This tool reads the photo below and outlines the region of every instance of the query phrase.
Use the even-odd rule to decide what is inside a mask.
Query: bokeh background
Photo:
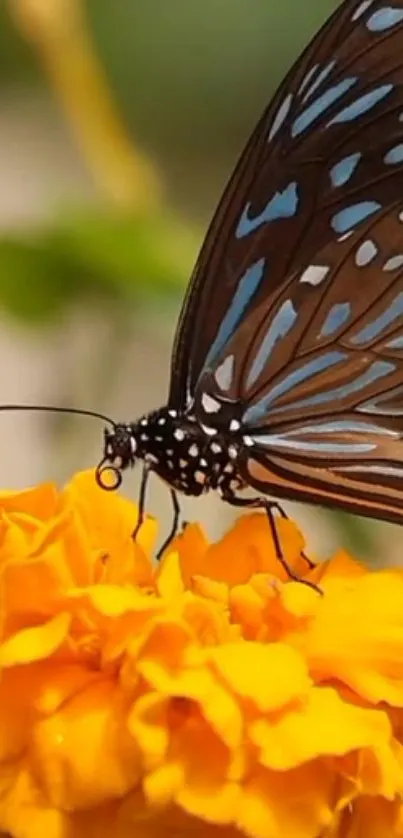
[[[4,0],[0,7],[0,330],[1,403],[31,403],[92,408],[126,421],[164,402],[167,392],[170,348],[181,298],[210,216],[246,138],[275,87],[302,47],[336,6],[335,0],[281,0],[206,0],[202,3],[169,0]],[[89,467],[99,460],[102,448],[102,425],[92,419],[21,413],[1,413],[0,418],[1,486],[15,489],[45,479],[65,480],[77,468]],[[349,546],[378,560],[392,547],[398,562],[400,531],[338,514],[300,507],[291,510],[307,529],[315,550],[329,552],[335,544]],[[185,517],[205,520],[211,535],[223,528],[233,514],[216,498],[185,502]],[[149,504],[168,526],[170,511],[168,491],[154,478]],[[125,491],[135,497],[138,475],[126,475]]]

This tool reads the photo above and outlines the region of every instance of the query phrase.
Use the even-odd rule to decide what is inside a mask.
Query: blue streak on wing
[[[374,320],[366,325],[359,333],[350,338],[350,342],[355,345],[359,345],[377,338],[382,332],[386,328],[395,320],[403,314],[403,292],[400,292],[396,297],[391,305],[379,316]]]
[[[348,122],[354,120],[370,110],[380,101],[392,91],[394,85],[390,83],[381,86],[359,97],[353,102],[342,110],[327,123],[327,127],[337,124]]]
[[[357,410],[364,413],[385,416],[401,416],[403,413],[403,406],[390,404],[396,396],[400,398],[403,394],[403,385],[399,385],[394,388],[382,393],[382,392],[370,399],[358,405]],[[384,403],[386,400],[386,406]]]
[[[297,188],[297,184],[294,180],[281,192],[276,192],[264,209],[259,215],[254,218],[249,218],[250,203],[247,204],[239,221],[235,234],[238,240],[249,234],[265,223],[294,216],[298,208],[299,198]]]
[[[334,68],[336,64],[336,60],[332,60],[320,71],[308,89],[303,96],[302,101],[305,102],[316,90],[320,85],[324,81]]]
[[[305,399],[302,399],[286,407],[272,408],[271,414],[283,412],[285,410],[313,407],[331,402],[337,405],[342,399],[347,397],[373,383],[379,379],[384,377],[396,369],[396,365],[392,362],[380,361],[375,361],[370,366],[363,374],[359,376],[349,383],[335,388],[332,390],[325,390]]]
[[[336,350],[323,354],[305,364],[286,376],[276,385],[270,390],[268,394],[255,404],[247,408],[243,416],[243,423],[250,424],[257,421],[266,415],[268,409],[275,399],[287,392],[293,387],[319,373],[349,358],[348,353]]]
[[[393,165],[401,163],[403,160],[403,142],[391,148],[385,155],[384,158],[384,162],[389,165]]]
[[[302,133],[335,102],[343,96],[357,81],[357,77],[347,77],[336,85],[332,86],[325,92],[311,103],[296,119],[292,125],[291,131],[291,135],[294,139]]]
[[[294,308],[291,300],[286,300],[281,306],[274,317],[255,357],[246,382],[247,388],[251,387],[261,373],[265,366],[275,345],[279,340],[287,335],[297,320],[298,315]]]
[[[231,337],[234,331],[242,319],[243,315],[257,290],[264,277],[265,273],[266,260],[261,258],[247,269],[240,281],[236,291],[232,299],[228,310],[221,324],[216,337],[211,347],[204,363],[204,368],[208,367],[214,360],[221,351]]]
[[[346,465],[335,467],[335,470],[339,470],[343,472],[359,472],[364,474],[369,473],[373,473],[381,475],[381,476],[401,478],[403,477],[403,469],[398,467],[390,466],[386,466],[379,464],[366,464],[362,464],[350,465]]]
[[[403,336],[399,336],[389,341],[385,344],[385,348],[398,349],[403,349]]]
[[[348,206],[338,212],[332,217],[331,224],[332,227],[335,232],[341,234],[351,230],[356,225],[380,209],[381,209],[381,204],[376,201],[364,201]]]
[[[403,19],[403,9],[394,8],[390,6],[385,6],[372,14],[367,21],[367,28],[372,32],[382,32],[393,27]]]
[[[283,447],[301,451],[333,453],[366,453],[376,448],[376,444],[371,442],[351,442],[311,441],[304,439],[295,439],[295,437],[311,434],[358,433],[365,434],[372,433],[385,436],[398,437],[398,432],[371,423],[347,420],[338,420],[294,429],[283,434],[275,434],[255,435],[251,438],[258,445]]]
[[[338,187],[343,185],[348,182],[355,170],[361,157],[361,153],[357,152],[342,159],[331,168],[330,173],[331,182],[333,187]]]
[[[382,426],[363,421],[356,421],[348,419],[340,419],[309,426],[305,426],[288,432],[286,436],[296,436],[302,433],[317,433],[322,434],[344,432],[372,433],[390,436],[395,438],[399,437],[399,433],[395,430],[386,428]]]
[[[320,331],[319,337],[328,337],[333,334],[349,319],[351,312],[351,305],[348,303],[340,303],[338,304],[334,304],[329,311]]]
[[[274,434],[263,436],[251,436],[256,444],[261,444],[268,447],[280,447],[295,451],[319,453],[340,454],[349,454],[368,453],[372,451],[376,448],[376,444],[372,443],[349,443],[323,442],[319,441],[315,442],[309,442],[301,440],[290,439],[289,435]]]

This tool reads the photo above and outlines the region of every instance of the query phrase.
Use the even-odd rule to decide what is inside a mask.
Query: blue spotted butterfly
[[[119,483],[122,469],[143,460],[142,505],[148,473],[154,470],[169,484],[177,513],[177,491],[197,495],[214,488],[231,504],[262,506],[271,514],[274,505],[266,495],[332,506],[391,521],[403,522],[403,0],[346,0],[312,41],[280,87],[250,139],[217,210],[195,268],[182,309],[173,352],[168,405],[130,424],[118,424],[105,432],[104,457],[96,474],[103,485],[103,469],[113,467]],[[249,486],[258,490],[259,497],[248,499],[238,493]]]

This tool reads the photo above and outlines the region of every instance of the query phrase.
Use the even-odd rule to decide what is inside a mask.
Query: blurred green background
[[[170,346],[181,298],[210,216],[245,140],[279,81],[309,38],[338,4],[332,0],[281,0],[204,0],[203,4],[177,0],[7,0],[0,7],[0,339],[2,403],[23,402],[79,406],[107,412],[115,418],[131,419],[166,400]],[[75,469],[92,465],[100,458],[102,430],[94,420],[6,413],[0,417],[1,485],[13,488],[44,479],[66,479]],[[344,516],[299,507],[297,513],[320,551],[340,543],[379,557],[386,528]],[[231,513],[209,498],[189,507],[189,516],[206,519],[214,531]],[[156,484],[150,505],[165,517],[170,512],[166,492]],[[137,481],[128,476],[124,489],[135,495]]]

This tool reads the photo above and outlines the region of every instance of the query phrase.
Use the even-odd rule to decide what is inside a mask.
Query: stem
[[[22,36],[34,46],[38,52],[48,78],[73,132],[76,141],[98,186],[108,199],[124,209],[152,210],[158,203],[161,197],[161,187],[159,179],[148,159],[134,147],[113,100],[106,75],[96,53],[81,4],[78,0],[8,0],[10,11]]]

